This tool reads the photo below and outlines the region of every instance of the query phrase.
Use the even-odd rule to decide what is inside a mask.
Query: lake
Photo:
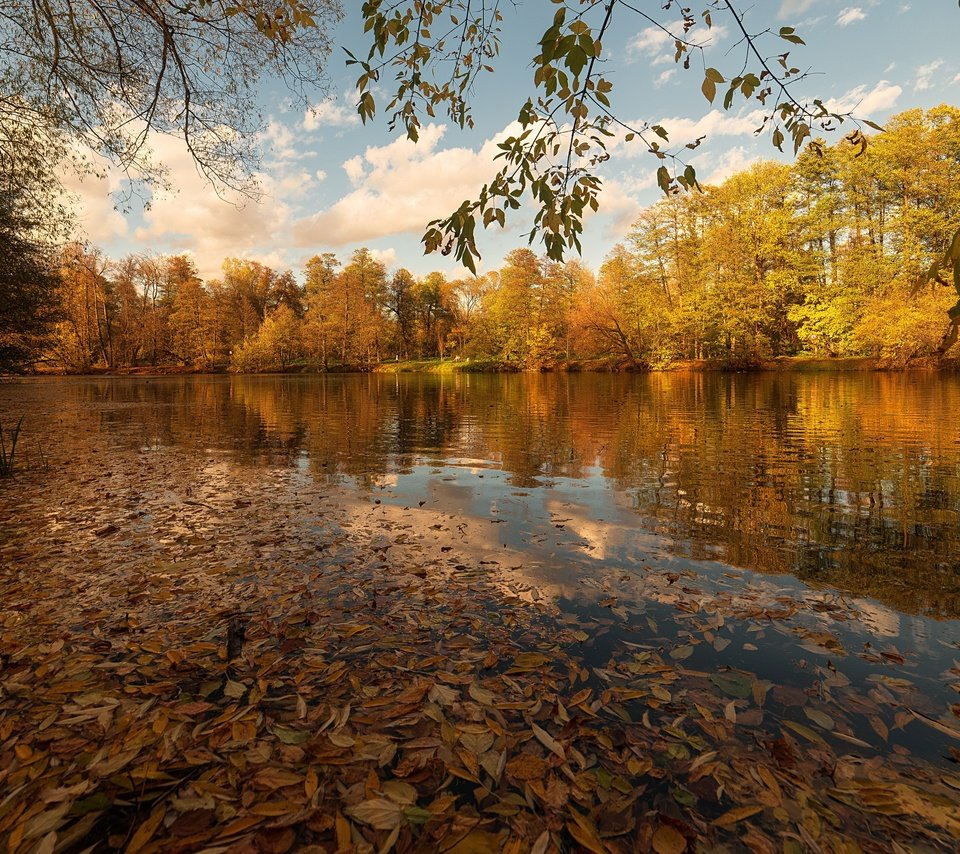
[[[185,455],[211,454],[238,467],[291,467],[316,479],[401,505],[426,501],[465,517],[496,522],[493,538],[553,564],[559,576],[667,554],[695,562],[718,562],[760,573],[791,576],[877,600],[898,616],[960,617],[960,377],[930,373],[762,374],[660,374],[645,375],[385,375],[62,379],[0,384],[0,402],[11,415],[26,413],[25,452],[38,420],[51,435],[44,450],[55,458],[65,444],[79,454],[86,440],[135,449],[173,448]]]
[[[577,630],[590,678],[615,684],[624,648],[650,655],[683,663],[685,679],[711,679],[728,696],[727,719],[757,728],[779,720],[810,744],[840,736],[861,755],[955,769],[960,723],[950,708],[960,697],[960,378],[947,373],[852,373],[447,375],[403,374],[28,379],[0,384],[0,418],[6,430],[23,413],[22,475],[1,485],[0,559],[74,581],[59,601],[67,626],[126,607],[137,584],[153,585],[158,565],[165,585],[193,560],[249,584],[248,568],[298,573],[320,561],[335,569],[348,553],[367,550],[380,568],[405,560],[442,566],[452,580],[483,578],[513,600],[541,605],[558,627]],[[208,588],[208,578],[183,588],[220,606],[244,587]],[[165,596],[157,621],[177,617],[176,596]],[[745,690],[717,673],[750,674]],[[625,701],[616,711],[627,720],[635,708]],[[750,683],[761,709],[748,709]],[[95,581],[109,566],[110,584]]]

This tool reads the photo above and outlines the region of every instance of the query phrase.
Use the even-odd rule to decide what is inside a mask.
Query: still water
[[[74,435],[95,431],[122,445],[223,455],[235,465],[296,467],[320,481],[359,490],[386,502],[428,506],[492,523],[500,542],[554,566],[556,572],[597,564],[629,563],[656,553],[796,578],[877,600],[897,612],[949,619],[960,616],[960,377],[930,373],[786,374],[522,375],[388,375],[70,379],[31,381],[0,386],[3,409],[45,419]]]
[[[762,679],[814,689],[843,646],[851,653],[843,666],[853,694],[837,699],[839,712],[869,702],[902,716],[890,743],[939,763],[960,734],[954,723],[960,624],[960,377],[930,373],[768,374],[666,374],[645,375],[390,375],[37,379],[0,384],[0,418],[5,429],[25,415],[22,454],[30,476],[0,485],[14,519],[45,513],[49,532],[38,532],[36,547],[0,531],[0,554],[63,556],[73,539],[78,560],[112,541],[149,518],[159,527],[131,542],[130,556],[162,552],[178,533],[161,520],[206,513],[205,529],[242,563],[242,544],[213,506],[241,481],[268,495],[282,492],[286,520],[318,514],[308,495],[365,506],[406,523],[415,516],[443,552],[480,544],[468,573],[487,565],[557,605],[560,620],[585,627],[587,659],[600,668],[626,641],[669,650],[688,630],[673,591],[727,597],[758,589],[775,610],[779,593],[808,598],[795,626],[780,633],[767,613],[730,622],[734,644],[721,653],[700,644],[690,666],[741,668]],[[148,480],[152,458],[176,459],[190,486]],[[917,708],[941,724],[903,726]],[[850,730],[869,742],[875,738],[866,723],[851,717]],[[825,626],[839,638],[837,647],[818,649]],[[909,681],[889,674],[891,662],[905,662]],[[154,509],[130,512],[148,494]],[[833,619],[839,603],[857,618]],[[381,522],[384,547],[396,531]]]

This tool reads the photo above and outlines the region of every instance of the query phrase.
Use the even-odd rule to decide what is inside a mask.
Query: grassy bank
[[[604,356],[566,361],[533,368],[504,360],[490,359],[470,359],[457,361],[452,359],[415,359],[368,364],[329,365],[305,361],[272,370],[253,372],[230,371],[227,366],[201,367],[178,365],[158,365],[111,368],[96,367],[81,371],[65,369],[57,370],[46,367],[34,371],[35,375],[62,376],[167,376],[238,373],[282,374],[405,373],[453,374],[460,373],[506,373],[529,372],[608,373],[687,372],[800,372],[804,373],[909,370],[943,370],[952,371],[960,369],[960,357],[939,358],[931,357],[917,358],[904,363],[893,363],[877,357],[842,357],[786,356],[758,360],[736,359],[713,359],[683,360],[655,366],[632,363],[619,357]]]
[[[374,367],[374,371],[382,373],[429,373],[442,374],[465,373],[509,373],[518,371],[522,368],[505,361],[480,359],[472,359],[456,361],[451,359],[424,359],[422,360],[408,360],[382,363]]]

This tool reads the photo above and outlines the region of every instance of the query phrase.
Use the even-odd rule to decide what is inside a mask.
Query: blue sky
[[[417,146],[388,130],[382,116],[363,127],[354,110],[355,69],[345,68],[343,51],[336,49],[329,60],[329,96],[317,96],[310,111],[292,107],[282,88],[269,84],[261,95],[268,126],[263,138],[262,201],[243,204],[219,197],[201,178],[177,139],[159,138],[152,143],[157,158],[167,164],[175,191],[157,195],[149,209],[122,214],[114,209],[110,194],[121,187],[119,175],[71,181],[85,235],[115,258],[132,251],[192,254],[205,278],[216,276],[224,256],[245,257],[298,272],[307,257],[329,251],[346,260],[359,245],[373,249],[391,269],[403,265],[418,275],[438,269],[455,278],[464,273],[449,257],[423,256],[419,240],[427,221],[450,213],[494,174],[495,144],[516,117],[520,104],[533,90],[530,63],[537,41],[557,7],[542,0],[525,0],[515,8],[505,2],[502,47],[495,73],[482,78],[474,99],[475,129],[462,130],[440,118],[424,126]],[[791,62],[813,72],[802,89],[838,107],[879,122],[904,109],[960,102],[960,10],[954,0],[767,0],[744,5],[750,31],[790,24],[808,44],[791,47]],[[701,180],[716,182],[759,158],[779,156],[766,137],[754,137],[758,105],[736,105],[728,114],[708,103],[699,90],[703,74],[674,65],[672,43],[634,13],[619,7],[611,35],[605,39],[605,70],[615,85],[615,112],[629,122],[661,122],[677,144],[707,134],[693,161]],[[654,179],[657,162],[639,146],[618,145],[602,172],[601,212],[588,222],[583,244],[585,262],[596,269],[642,208],[659,198]],[[533,212],[528,207],[514,213],[505,230],[494,227],[480,234],[481,269],[496,269],[507,251],[525,243]],[[743,48],[735,48],[735,23],[718,11],[712,31],[699,31],[708,45],[706,62],[731,76],[739,69]],[[336,33],[337,44],[362,50],[359,16],[353,8]],[[638,0],[658,21],[673,24],[676,14],[661,10],[661,0]],[[770,36],[768,53],[780,53],[790,46]]]

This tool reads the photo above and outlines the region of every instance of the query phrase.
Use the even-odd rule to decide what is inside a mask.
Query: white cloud
[[[363,158],[358,154],[343,163],[343,168],[352,184],[356,186],[363,180],[365,170]]]
[[[368,148],[364,153],[345,162],[343,166],[355,188],[327,209],[296,222],[291,230],[297,246],[340,246],[372,240],[389,235],[421,231],[430,220],[450,214],[467,198],[474,196],[482,184],[496,172],[497,142],[505,135],[516,132],[517,126],[512,124],[495,137],[486,141],[476,150],[464,147],[441,148],[440,144],[447,130],[444,125],[430,124],[421,129],[420,140],[415,144],[402,137],[384,146]]]
[[[661,53],[673,41],[669,34],[659,27],[651,26],[640,31],[637,35],[628,45],[628,52],[652,55]]]
[[[779,18],[791,18],[797,15],[801,15],[809,9],[818,0],[784,0],[780,5],[780,9]]]
[[[944,64],[943,59],[937,59],[925,65],[921,66],[917,69],[917,75],[914,88],[914,92],[924,91],[932,88],[934,75]]]
[[[666,130],[670,139],[663,144],[670,147],[687,144],[705,135],[708,139],[719,136],[743,136],[752,135],[763,125],[764,111],[756,110],[747,113],[731,114],[718,109],[714,109],[697,119],[682,117],[665,117],[656,122]],[[608,149],[613,149],[623,146],[623,156],[638,156],[646,153],[647,149],[642,145],[624,144],[623,139],[625,132],[620,131],[616,140],[608,143]],[[644,125],[641,120],[627,123],[635,127]],[[653,134],[649,134],[648,139],[658,139]]]
[[[629,232],[643,207],[630,193],[636,191],[635,181],[622,182],[618,179],[604,178],[600,198],[600,208],[596,214],[588,210],[585,222],[601,215],[606,221],[603,236],[606,240],[617,241],[621,239]],[[654,185],[656,183],[654,171],[651,167],[650,174]]]
[[[662,72],[655,80],[655,86],[659,87],[664,85],[674,77],[676,73],[676,69],[669,69]]]
[[[202,277],[217,277],[224,257],[237,254],[256,260],[270,258],[275,263],[283,263],[275,248],[278,242],[276,236],[284,233],[290,218],[290,207],[279,199],[291,196],[284,177],[259,176],[263,195],[259,202],[231,193],[218,194],[198,171],[182,140],[174,137],[158,137],[152,142],[156,157],[168,167],[170,184],[176,191],[155,193],[150,209],[144,212],[143,223],[134,234],[134,240],[162,252],[188,252],[193,254]],[[301,181],[306,173],[293,173]]]
[[[370,255],[376,260],[380,261],[388,269],[395,267],[397,263],[397,254],[396,249],[391,247],[383,250],[374,249],[370,249]]]
[[[359,114],[351,107],[345,106],[334,98],[330,97],[307,109],[303,121],[303,128],[309,132],[327,127],[340,127],[355,126],[360,123]]]
[[[278,161],[295,160],[299,155],[296,145],[297,141],[292,131],[284,124],[271,119],[261,137],[261,141],[266,153]]]
[[[862,85],[850,90],[840,97],[828,100],[825,104],[828,111],[836,113],[845,113],[855,111],[858,116],[868,117],[873,114],[888,110],[893,107],[903,91],[901,86],[890,83],[885,80],[881,80],[869,92],[866,85]]]
[[[838,15],[836,22],[838,26],[845,27],[851,24],[866,19],[866,14],[861,7],[846,7]]]
[[[743,146],[737,146],[726,150],[719,157],[712,155],[699,157],[694,164],[697,169],[700,182],[708,184],[720,184],[736,173],[744,170],[761,159],[758,154],[749,152]],[[706,172],[711,166],[713,167],[710,171]]]
[[[285,171],[275,176],[273,180],[276,188],[284,197],[304,197],[312,188],[314,177],[311,173],[303,169],[296,169],[291,171]]]
[[[319,182],[325,181],[327,177],[327,173],[322,169],[318,169],[314,174],[315,179]]]
[[[953,84],[960,84],[960,73],[958,73],[953,79],[951,82]]]
[[[127,236],[128,226],[125,216],[115,209],[114,194],[123,190],[122,178],[116,170],[108,169],[105,161],[97,161],[97,168],[105,172],[105,177],[91,174],[80,176],[67,163],[60,169],[64,187],[72,197],[78,228],[83,237],[96,244],[103,244]]]
[[[779,19],[790,18],[802,14],[812,7],[818,0],[783,0],[780,7],[779,14]]]
[[[628,56],[635,59],[639,56],[647,57],[653,65],[662,64],[674,61],[674,38],[670,33],[672,23],[666,23],[663,27],[649,26],[640,31],[628,44]],[[683,36],[684,40],[693,44],[708,47],[714,46],[725,38],[729,29],[723,25],[716,25],[711,28],[699,24]]]

